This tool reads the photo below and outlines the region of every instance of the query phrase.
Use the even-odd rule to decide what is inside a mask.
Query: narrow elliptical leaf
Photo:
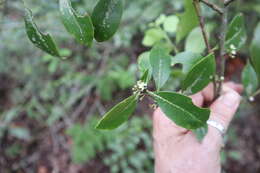
[[[190,92],[193,94],[198,92],[208,85],[212,79],[211,78],[215,75],[216,69],[216,65],[215,58],[214,54],[210,54],[203,58],[194,65],[188,73],[182,84],[182,90],[184,91],[188,89],[190,89]]]
[[[250,51],[251,58],[252,64],[254,68],[256,73],[257,73],[258,79],[260,82],[260,24],[259,22],[255,30],[254,37],[254,38],[251,44]]]
[[[151,95],[157,103],[161,109],[166,115],[168,117],[178,125],[187,129],[196,129],[204,126],[209,117],[210,113],[209,109],[200,108],[194,105],[192,102],[191,98],[185,96],[178,93],[170,92],[149,92],[149,95]]]
[[[68,32],[74,36],[79,43],[86,45],[91,45],[92,42],[94,37],[94,29],[91,18],[86,12],[86,14],[82,16],[77,14],[72,7],[71,4],[70,0],[59,0],[59,4],[62,22]]]
[[[122,17],[123,9],[123,0],[99,0],[99,1],[95,7],[93,12],[92,15],[92,19],[95,30],[95,34],[94,35],[95,39],[99,42],[102,42],[108,40],[114,35],[118,28]]]
[[[252,95],[257,89],[258,85],[258,80],[257,75],[254,69],[248,60],[247,64],[243,70],[242,75],[242,81],[244,88],[245,91],[247,95],[248,96]]]
[[[32,11],[31,13],[30,9],[25,8],[25,19],[24,17],[26,32],[28,37],[33,44],[37,47],[44,51],[53,56],[60,57],[60,55],[56,45],[54,41],[50,35],[48,34],[44,34],[40,31],[39,30],[33,20]]]
[[[141,80],[146,83],[151,79],[152,73],[152,68],[150,62],[150,52],[145,52],[141,54],[138,58],[138,66],[139,70],[141,73]]]
[[[233,46],[236,50],[242,49],[240,48],[245,44],[247,37],[245,27],[245,20],[243,14],[239,13],[241,14],[236,15],[231,22],[228,28],[227,34],[226,37],[226,45],[225,45],[227,49],[232,49]]]
[[[133,95],[131,96],[119,103],[115,106],[108,112],[104,115],[104,116],[99,122],[96,127],[98,129],[105,129],[110,130],[114,129],[118,127],[126,121],[127,121],[130,116],[134,111],[135,110],[138,98],[138,95]]]
[[[170,75],[171,69],[171,57],[168,53],[168,51],[163,48],[159,46],[154,46],[151,51],[150,54],[150,63],[152,67],[152,70],[153,78],[155,82],[157,90],[160,90],[164,84],[165,84],[168,79]]]

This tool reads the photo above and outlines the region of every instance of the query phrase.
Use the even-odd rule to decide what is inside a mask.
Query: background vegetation
[[[137,1],[139,0],[126,1],[122,24],[113,39],[104,43],[96,43],[90,48],[80,45],[65,31],[60,20],[57,0],[25,0],[26,5],[33,11],[36,22],[41,30],[50,32],[62,49],[62,55],[70,57],[65,60],[58,59],[45,54],[30,43],[25,32],[23,18],[24,8],[21,0],[0,0],[0,154],[0,172],[42,172],[85,172],[102,173],[109,172],[113,173],[120,172],[128,173],[133,172],[153,172],[153,159],[150,116],[152,111],[148,105],[153,103],[149,100],[144,100],[146,104],[139,106],[135,117],[118,129],[110,132],[97,131],[93,127],[97,120],[110,107],[131,93],[131,88],[139,77],[137,71],[137,59],[140,54],[145,51],[157,41],[163,39],[168,45],[169,41],[163,36],[166,31],[178,50],[202,51],[206,48],[202,46],[201,36],[196,27],[183,42],[175,43],[174,34],[171,30],[174,26],[174,21],[169,27],[163,23],[166,16],[179,15],[183,10],[183,0],[162,0],[158,1],[148,0]],[[258,132],[260,128],[259,105],[259,99],[250,104],[244,101],[227,137],[228,142],[222,155],[225,172],[260,172],[260,148],[259,150],[260,138]],[[247,1],[237,0],[231,7],[230,20],[238,10],[245,14],[248,37],[248,42],[252,40],[254,28],[260,19],[260,3],[256,0]],[[240,82],[239,75],[249,55],[247,45],[235,58],[228,58],[228,65],[226,71],[226,78]],[[73,7],[80,12],[91,12],[97,0],[72,0]],[[208,28],[218,34],[218,19],[213,11],[205,7],[202,12],[206,16]],[[172,89],[177,87],[182,76],[177,69],[171,74],[173,78],[167,84],[166,89]],[[217,39],[213,33],[211,43]],[[157,28],[162,25],[162,29]]]

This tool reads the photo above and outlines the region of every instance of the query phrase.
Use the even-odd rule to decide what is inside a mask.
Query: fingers
[[[225,128],[226,129],[228,128],[229,124],[233,117],[240,103],[240,96],[237,91],[241,91],[242,89],[237,85],[233,83],[233,84],[224,85],[223,88],[223,92],[221,96],[210,106],[211,111],[210,120],[213,120],[222,124]],[[220,148],[222,144],[222,137],[219,131],[215,128],[211,126],[208,126],[208,133],[204,139],[204,143],[205,143],[210,146],[215,145],[214,147]],[[232,85],[232,88],[227,87]]]
[[[209,85],[200,92],[202,94],[204,102],[211,102],[214,98],[214,87],[212,83],[209,84]],[[242,85],[238,84],[235,83],[230,81],[231,82],[227,82],[223,84],[223,88],[227,88],[232,89],[237,92],[240,93],[244,90],[243,89]]]
[[[227,82],[229,83],[225,83],[223,87],[224,91],[223,95],[213,103],[211,107],[212,111],[211,117],[212,119],[225,124],[226,129],[235,112],[237,108],[239,103],[240,97],[237,92],[241,92],[243,90],[242,89],[241,85],[236,84],[232,82]],[[186,134],[187,134],[188,130],[184,128],[178,126],[171,120],[158,108],[154,113],[153,116],[153,137],[156,139],[161,140],[158,138],[164,138],[180,136]],[[202,106],[205,101],[209,102],[213,100],[214,95],[213,90],[213,84],[211,83],[202,91],[196,94],[191,96],[191,98],[193,102],[196,106]],[[210,126],[209,130],[210,134],[217,135],[219,135],[219,131],[215,132],[213,131],[217,129],[212,129]],[[236,96],[231,96],[231,98],[228,98],[228,93],[234,94]],[[236,102],[233,105],[232,101]],[[230,104],[231,102],[231,106],[227,106]],[[218,140],[219,138],[221,136],[218,136]],[[217,120],[220,119],[219,121]]]
[[[184,128],[178,126],[163,113],[159,107],[158,109],[156,109],[153,115],[153,135],[154,139],[157,139],[158,141],[163,140],[166,138],[170,138],[174,139],[175,136],[179,136],[185,134],[188,130]]]
[[[235,83],[230,81],[231,82],[228,82],[224,83],[224,88],[227,88],[232,89],[241,94],[243,90],[243,86],[240,84]]]

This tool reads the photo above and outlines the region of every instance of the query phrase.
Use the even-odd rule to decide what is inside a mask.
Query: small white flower
[[[143,92],[143,91],[147,89],[147,84],[142,81],[137,81],[137,84],[133,86],[133,88],[132,89],[134,94]]]

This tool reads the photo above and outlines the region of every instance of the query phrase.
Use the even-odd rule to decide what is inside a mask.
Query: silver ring
[[[209,120],[208,119],[207,124],[215,128],[220,132],[223,137],[226,131],[225,127],[220,123],[214,120]]]

